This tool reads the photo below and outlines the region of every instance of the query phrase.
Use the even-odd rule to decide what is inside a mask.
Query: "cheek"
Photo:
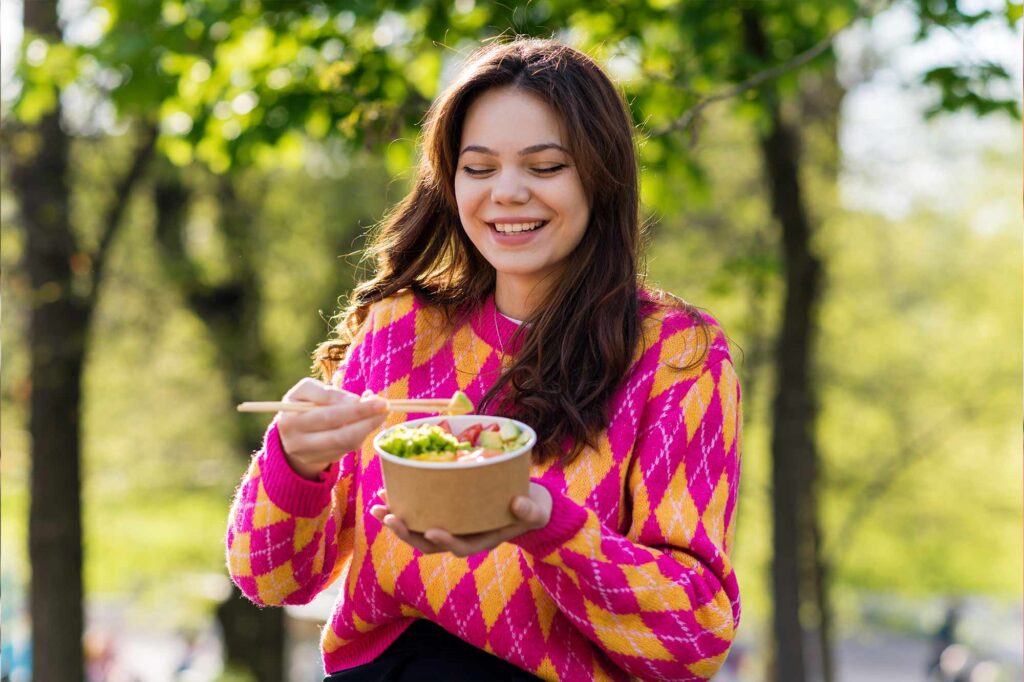
[[[573,210],[574,215],[572,223],[571,237],[572,249],[579,245],[583,238],[588,228],[590,221],[590,213],[589,204],[585,197],[581,196],[576,203]]]
[[[556,196],[559,203],[559,210],[570,218],[570,224],[582,233],[589,222],[590,212],[590,203],[581,185],[578,181],[568,183],[560,188]]]
[[[560,212],[570,215],[577,216],[588,213],[589,203],[579,175],[575,172],[562,175],[557,183],[553,183],[547,187],[546,195],[558,208]]]
[[[471,217],[474,213],[479,203],[480,197],[480,191],[474,191],[473,186],[456,179],[454,186],[457,207],[460,217],[465,220]]]
[[[462,183],[461,183],[457,177],[454,183],[454,192],[456,200],[457,208],[461,216],[463,212],[466,201],[466,196],[465,189]]]

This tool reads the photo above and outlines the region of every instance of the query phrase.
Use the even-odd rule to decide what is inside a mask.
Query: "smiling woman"
[[[235,497],[227,535],[229,570],[244,594],[261,605],[307,603],[337,578],[345,583],[321,642],[328,680],[613,679],[708,680],[725,661],[739,620],[739,588],[730,560],[739,476],[740,394],[725,335],[710,315],[645,285],[638,271],[640,237],[636,159],[629,113],[615,86],[589,56],[553,41],[518,39],[480,49],[431,108],[425,123],[422,159],[412,191],[378,227],[371,244],[375,275],[356,288],[332,338],[314,356],[323,381],[300,380],[283,399],[316,403],[318,408],[278,414]],[[451,395],[463,390],[482,413],[514,418],[535,431],[528,493],[506,501],[514,522],[494,530],[458,536],[441,527],[414,533],[389,506],[371,437],[384,423],[383,401]],[[388,418],[388,428],[408,419],[402,413]]]
[[[468,109],[462,133],[462,148],[454,184],[461,224],[471,242],[496,271],[496,306],[512,317],[523,319],[546,298],[548,288],[559,279],[559,274],[582,239],[590,217],[589,203],[573,158],[564,145],[565,131],[559,116],[544,100],[509,86],[483,92]]]

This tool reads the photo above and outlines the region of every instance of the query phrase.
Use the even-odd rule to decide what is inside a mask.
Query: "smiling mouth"
[[[542,228],[550,222],[545,220],[526,223],[487,223],[490,228],[501,234],[510,234],[535,231]]]

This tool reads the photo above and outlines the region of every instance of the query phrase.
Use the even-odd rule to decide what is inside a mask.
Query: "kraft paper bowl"
[[[529,426],[512,419],[486,415],[459,415],[430,417],[408,421],[381,431],[373,440],[374,448],[380,459],[389,508],[410,530],[421,532],[431,528],[440,528],[455,534],[465,534],[492,530],[518,521],[510,511],[511,500],[518,495],[529,495],[531,455],[537,436]],[[510,422],[531,435],[526,445],[513,451],[478,462],[458,463],[429,462],[406,459],[383,451],[378,444],[397,426],[414,427],[421,424],[433,424],[447,420],[455,435],[473,424],[489,425]]]

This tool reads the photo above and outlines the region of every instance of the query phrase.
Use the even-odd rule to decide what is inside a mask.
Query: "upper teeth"
[[[543,225],[544,221],[536,221],[538,222],[526,223],[496,223],[495,228],[500,232],[519,232],[532,230]]]

